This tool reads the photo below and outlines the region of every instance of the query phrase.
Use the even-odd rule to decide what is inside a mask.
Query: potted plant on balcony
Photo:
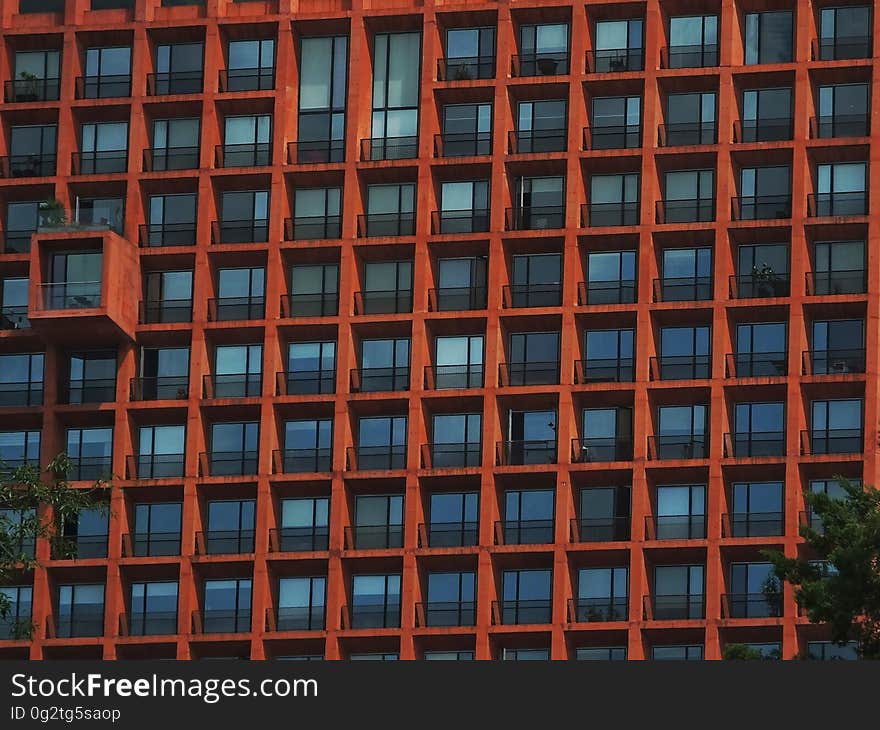
[[[65,208],[62,202],[57,199],[53,198],[40,202],[39,206],[39,228],[49,228],[53,229],[62,228],[68,226],[68,221]]]
[[[757,296],[775,297],[781,295],[780,288],[782,281],[769,264],[763,263],[760,269],[757,265],[753,266],[752,275],[755,288],[755,292]]]
[[[40,98],[40,90],[39,86],[40,78],[34,73],[27,71],[22,71],[18,73],[19,81],[15,85],[15,96],[17,101],[38,101]]]

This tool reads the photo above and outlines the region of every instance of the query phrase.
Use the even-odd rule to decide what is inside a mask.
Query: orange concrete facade
[[[809,121],[817,115],[816,84],[866,81],[879,100],[880,57],[838,61],[813,60],[820,2],[624,2],[329,0],[205,1],[203,5],[162,8],[160,0],[135,0],[132,10],[90,10],[90,0],[67,0],[65,13],[18,13],[18,0],[1,0],[0,80],[10,80],[14,50],[48,47],[62,51],[60,101],[0,103],[0,155],[9,155],[7,132],[12,124],[57,123],[57,172],[51,177],[0,179],[0,202],[56,198],[72,209],[77,196],[116,193],[125,199],[124,233],[37,233],[28,253],[0,252],[0,276],[30,276],[30,329],[0,331],[0,353],[45,352],[44,405],[0,409],[0,430],[40,429],[44,462],[63,449],[66,427],[113,426],[114,493],[107,559],[52,560],[46,544],[37,546],[42,565],[33,573],[33,640],[0,642],[2,658],[93,658],[324,655],[328,660],[378,651],[413,660],[432,650],[472,650],[476,659],[498,659],[506,648],[546,648],[554,659],[573,658],[579,647],[626,646],[629,659],[649,658],[654,645],[703,645],[705,659],[719,659],[727,642],[779,642],[787,659],[826,634],[799,615],[789,586],[779,618],[730,618],[723,609],[731,562],[761,560],[760,549],[774,546],[793,556],[802,549],[798,529],[808,482],[841,474],[875,484],[878,461],[880,234],[880,124],[867,137],[815,139]],[[299,38],[329,34],[349,36],[345,162],[290,165],[287,148],[297,135]],[[421,90],[417,158],[364,162],[360,141],[371,136],[371,47],[375,32],[422,32]],[[38,286],[45,281],[47,251],[85,243],[104,252],[103,309],[71,312],[41,311]],[[810,321],[847,315],[865,319],[865,373],[804,375]],[[736,196],[739,167],[776,160],[792,166],[790,219],[735,221],[729,201]],[[122,537],[132,531],[133,505],[145,494],[183,501],[181,556],[125,558]],[[731,537],[724,527],[734,481],[774,479],[784,483],[784,534],[774,537]],[[431,570],[473,570],[477,586],[476,626],[432,628],[418,625],[416,605],[425,601],[426,575]],[[479,491],[479,545],[459,548],[424,548],[419,537],[432,491]],[[421,446],[429,443],[433,413],[483,412],[482,467],[424,469]],[[205,500],[230,496],[256,499],[255,551],[244,555],[198,555],[196,534],[205,529]],[[738,324],[751,321],[787,321],[787,375],[736,378],[725,368]],[[867,161],[870,216],[815,217],[808,211],[808,196],[817,191],[816,164],[838,160]],[[780,241],[790,244],[790,295],[764,299],[730,297],[738,245]],[[633,460],[579,463],[571,457],[583,407],[631,406]],[[785,401],[785,455],[735,458],[724,449],[736,402]],[[651,373],[662,325],[697,323],[711,325],[711,378],[661,381]],[[631,484],[631,540],[580,543],[572,534],[581,488]],[[539,545],[500,545],[495,524],[503,519],[505,489],[555,488],[555,541]],[[428,304],[440,254],[488,257],[488,306],[483,310],[436,312]],[[517,466],[497,463],[510,408],[533,408],[557,410],[557,463]],[[818,398],[863,399],[863,453],[810,454],[802,433],[810,428],[810,402]],[[408,391],[359,393],[350,388],[362,338],[391,334],[411,337]],[[841,239],[866,241],[867,292],[829,295],[807,293],[814,242]],[[656,459],[649,450],[661,404],[709,404],[709,453],[706,459]],[[706,538],[656,541],[648,532],[658,484],[706,483]],[[263,343],[261,396],[206,400],[201,387],[217,343]],[[579,568],[614,565],[629,567],[628,621],[578,622],[570,613]],[[118,348],[116,402],[75,405],[61,403],[64,353],[72,349]],[[658,146],[667,93],[707,89],[717,91],[717,143],[682,147]],[[513,386],[499,384],[499,364],[509,361],[508,333],[549,330],[560,332],[560,384]],[[274,632],[264,619],[275,603],[277,579],[287,575],[327,575],[325,630]],[[584,359],[584,330],[617,326],[636,329],[634,382],[578,383],[574,363]],[[329,551],[277,553],[269,533],[280,525],[280,499],[301,494],[330,497]],[[205,577],[253,578],[251,632],[204,634],[193,628]],[[130,394],[142,346],[190,346],[189,400],[133,401]],[[565,227],[538,231],[508,230],[504,212],[515,205],[514,178],[521,175],[565,175]],[[332,472],[283,474],[272,465],[289,417],[333,417]],[[436,335],[484,334],[484,387],[460,391],[425,388]],[[392,472],[349,469],[360,415],[408,415],[407,467]],[[793,88],[793,138],[775,142],[735,142],[743,88],[782,86]],[[258,475],[210,476],[200,469],[200,454],[210,450],[207,425],[218,420],[260,421]],[[705,619],[658,620],[648,610],[655,565],[705,564]],[[130,581],[179,580],[178,633],[170,636],[129,637],[122,630]],[[507,139],[516,126],[516,101],[540,98],[568,99],[566,151],[511,155]],[[404,494],[404,537],[401,549],[353,550],[346,541],[357,494]],[[712,11],[719,16],[719,64],[708,68],[668,69],[661,62],[670,16]],[[500,624],[492,605],[501,599],[503,569],[552,568],[552,620],[545,624]],[[344,619],[353,575],[372,572],[402,574],[400,628],[352,629]],[[281,307],[292,263],[339,262],[339,314],[325,317],[285,318]],[[150,193],[166,191],[198,192],[195,246],[137,247]],[[562,306],[516,308],[505,306],[502,289],[512,281],[512,256],[540,251],[562,254]],[[335,394],[277,395],[276,374],[284,371],[288,342],[337,340]],[[587,280],[587,252],[621,248],[638,250],[636,303],[582,305],[578,285]],[[642,148],[585,150],[591,98],[623,93],[641,96]],[[521,24],[554,21],[570,24],[570,74],[530,77],[511,75]],[[496,77],[463,81],[437,80],[447,27],[496,26]],[[359,315],[354,304],[367,260],[413,261],[413,312],[403,314]],[[144,424],[186,423],[184,478],[129,480],[126,459],[137,453],[137,429]],[[493,104],[491,155],[443,158],[435,150],[443,104],[476,101]],[[697,244],[712,247],[713,299],[657,302],[663,248]],[[695,223],[657,223],[665,170],[714,168],[715,220]],[[284,236],[296,188],[326,183],[343,187],[342,236],[331,240],[295,241]],[[265,266],[265,320],[210,322],[207,300],[215,298],[219,265]],[[272,113],[272,165],[229,169],[215,166],[224,113]],[[268,243],[212,243],[222,191],[233,187],[271,190]],[[145,325],[136,316],[145,271],[193,268],[193,322]],[[168,115],[202,117],[198,169],[145,173],[150,121]],[[432,226],[443,180],[491,180],[489,232],[439,235]],[[587,73],[596,19],[644,17],[644,71]],[[360,236],[357,218],[366,212],[366,185],[377,182],[416,182],[415,236]],[[129,120],[128,172],[75,176],[71,163],[83,121]],[[584,225],[592,173],[640,172],[640,224],[610,228]],[[228,38],[275,38],[275,89],[229,93],[218,89]],[[104,636],[91,638],[51,638],[59,582],[106,583]],[[204,90],[194,95],[148,95],[156,42],[204,42]],[[744,65],[743,13],[768,9],[794,10],[794,62]],[[89,45],[131,45],[131,97],[79,100],[75,92]]]

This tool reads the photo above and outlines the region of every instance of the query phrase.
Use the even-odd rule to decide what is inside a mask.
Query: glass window
[[[227,48],[226,91],[262,90],[274,88],[275,39],[262,39],[260,40],[230,40]]]
[[[56,635],[60,638],[87,636],[101,636],[104,632],[104,600],[105,588],[104,584],[80,584],[64,584],[58,587],[58,612],[55,618],[56,624]]]
[[[0,355],[0,406],[19,406],[42,405],[43,399],[44,357],[42,353]]]
[[[297,188],[294,192],[294,212],[292,238],[296,240],[338,238],[341,234],[341,219],[342,187],[330,187],[328,188]]]
[[[180,555],[181,526],[182,522],[182,503],[176,502],[136,503],[134,510],[134,533],[131,537],[131,555],[138,557],[149,556]]]
[[[445,73],[442,77],[447,80],[465,80],[477,78],[492,78],[495,74],[495,42],[496,32],[494,27],[482,27],[478,28],[449,28],[446,32],[445,55]]]
[[[533,489],[529,490],[508,490],[504,495],[504,544],[540,544],[553,542],[554,532],[555,492],[551,490]]]
[[[551,570],[539,569],[525,569],[521,570],[505,570],[502,574],[502,594],[501,619],[503,624],[534,624],[547,623],[551,620],[553,575]]]
[[[203,590],[203,630],[208,633],[246,632],[251,630],[251,611],[252,581],[249,577],[238,579],[205,579]]]
[[[421,53],[421,34],[417,32],[375,34],[373,41],[373,75],[370,159],[390,159],[415,156],[418,130]]]
[[[745,64],[767,64],[788,62],[793,60],[793,13],[790,11],[749,12],[745,16]]]
[[[329,498],[323,497],[286,499],[281,500],[281,523],[278,532],[279,543],[278,548],[280,552],[309,551],[327,549],[329,530]]]
[[[695,484],[691,485],[663,485],[656,488],[656,539],[689,539],[705,537],[706,485]]]
[[[678,68],[710,67],[718,64],[718,16],[714,15],[672,16],[669,21],[668,68]]]
[[[427,531],[428,546],[433,547],[475,545],[477,541],[477,531],[479,516],[479,494],[475,492],[461,492],[457,493],[434,493],[430,495]]]
[[[644,66],[644,21],[640,17],[626,20],[600,20],[596,22],[593,44],[593,66],[591,70],[598,73],[642,70]]]
[[[309,37],[300,39],[300,77],[297,162],[337,162],[344,160],[344,145],[346,118],[348,49],[348,38],[344,36],[329,37]]]

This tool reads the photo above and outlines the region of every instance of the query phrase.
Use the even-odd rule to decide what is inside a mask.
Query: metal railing
[[[215,165],[219,168],[227,168],[265,166],[272,164],[272,143],[253,142],[255,143],[225,144],[215,146]]]
[[[490,79],[495,77],[495,56],[477,56],[469,57],[439,58],[437,64],[437,81],[467,81],[481,79]]]
[[[341,215],[324,215],[322,216],[297,216],[285,219],[284,223],[285,233],[284,231],[285,240],[318,240],[335,239],[341,237]]]
[[[578,306],[593,305],[635,303],[637,299],[637,283],[635,279],[621,279],[619,280],[578,282]]]
[[[709,300],[713,298],[713,281],[712,276],[689,276],[685,277],[665,277],[652,280],[654,302],[697,301]]]
[[[56,174],[56,164],[57,158],[55,154],[47,153],[34,153],[30,154],[16,154],[0,157],[0,177],[6,178],[35,177],[51,176]]]
[[[135,401],[174,400],[187,400],[189,393],[189,376],[150,376],[130,379],[130,400]]]
[[[572,542],[599,542],[628,541],[631,535],[630,524],[631,519],[629,515],[624,516],[616,516],[591,518],[583,517],[570,520],[570,534]]]
[[[719,44],[705,44],[678,45],[662,47],[660,51],[661,67],[670,69],[681,68],[699,68],[714,67],[719,64]]]
[[[663,355],[649,358],[651,380],[686,380],[703,379],[711,377],[711,355]]]
[[[88,99],[131,96],[131,86],[132,78],[130,74],[118,74],[114,75],[82,76],[75,78],[75,98],[80,99]]]
[[[265,318],[265,300],[263,296],[250,296],[246,297],[232,297],[212,298],[208,300],[208,321],[216,322],[221,321],[236,321],[259,320]]]
[[[250,220],[213,221],[211,227],[211,243],[245,243],[264,242],[268,241],[268,219],[252,219]]]
[[[610,73],[640,71],[644,69],[645,61],[644,48],[623,48],[621,49],[614,49],[594,50],[586,52],[586,73]]]
[[[126,636],[172,635],[178,633],[178,612],[174,611],[149,611],[138,613],[131,613],[127,616],[120,613],[119,622],[119,635]]]
[[[399,137],[387,137],[365,138],[360,141],[361,161],[381,161],[405,159],[412,159],[418,157],[418,136],[401,136]]]
[[[265,627],[267,631],[322,631],[325,627],[325,608],[324,603],[306,606],[280,606],[273,609],[266,609],[266,623]]]
[[[866,111],[861,113],[851,114],[836,114],[811,117],[809,127],[811,138],[867,137],[870,133],[870,114]]]
[[[554,542],[554,519],[517,519],[497,521],[494,524],[494,530],[495,544],[502,545],[549,544]]]
[[[244,450],[240,451],[221,451],[201,452],[199,456],[200,476],[234,476],[253,475],[257,473],[258,459],[258,453],[254,450]]]
[[[221,93],[243,91],[254,91],[273,90],[275,86],[275,68],[265,68],[255,67],[253,68],[246,68],[224,69],[219,71],[218,80],[218,88]]]
[[[63,403],[75,404],[108,402],[116,400],[116,382],[115,378],[90,378],[70,379],[62,384],[59,400]]]
[[[0,330],[11,330],[26,329],[30,328],[30,322],[28,318],[28,306],[24,305],[20,306],[12,306],[8,305],[0,307]]]
[[[511,600],[492,601],[492,623],[497,625],[532,624],[549,624],[552,619],[552,599]]]
[[[464,287],[441,287],[428,290],[428,303],[429,311],[468,311],[485,309],[487,305],[487,288],[483,286],[468,286]]]
[[[143,172],[159,172],[189,169],[198,169],[200,162],[200,146],[189,146],[154,148],[145,149],[143,155]]]
[[[560,306],[562,302],[562,285],[560,281],[554,283],[532,284],[522,284],[504,285],[502,292],[502,300],[504,308],[554,307]]]
[[[617,461],[628,461],[633,459],[633,445],[631,439],[608,437],[610,438],[583,437],[572,439],[572,463],[612,462]]]
[[[193,303],[191,299],[148,301],[139,303],[139,324],[161,324],[187,322],[191,322]]]
[[[404,527],[402,523],[376,525],[355,525],[344,527],[345,549],[394,549],[403,547],[404,533]]]
[[[281,316],[285,318],[294,317],[326,317],[338,315],[338,292],[321,293],[296,294],[282,295],[281,300]]]
[[[730,458],[749,458],[775,456],[784,456],[786,451],[785,431],[756,431],[728,433],[723,434],[724,456]]]
[[[731,378],[754,377],[771,377],[786,376],[788,369],[788,352],[744,352],[742,353],[728,353],[725,358],[726,376]]]
[[[784,512],[736,512],[738,513],[722,514],[722,537],[759,537],[778,536],[784,534]]]
[[[619,358],[591,358],[575,361],[575,373],[574,380],[575,384],[581,384],[599,382],[632,382],[634,378],[634,358]]]
[[[862,429],[836,428],[829,429],[801,430],[801,454],[806,455],[862,453],[864,446],[864,435]]]
[[[476,601],[429,601],[424,603],[415,603],[416,627],[439,627],[472,626],[476,625]]]
[[[806,292],[807,296],[817,296],[847,294],[861,294],[867,292],[867,270],[862,269],[844,270],[807,272],[805,276]]]
[[[731,198],[731,214],[732,220],[753,220],[786,219],[791,217],[792,209],[792,199],[790,194],[780,194],[777,195],[741,196]]]
[[[0,407],[39,406],[43,404],[44,396],[43,381],[4,381],[0,383]]]
[[[413,291],[409,289],[359,291],[354,293],[354,314],[359,315],[397,313],[408,313],[412,311],[413,299]]]
[[[362,446],[346,447],[346,469],[354,471],[406,469],[407,452],[407,445],[381,445],[379,446]]]
[[[455,234],[489,231],[490,213],[489,209],[483,208],[481,209],[459,210],[447,210],[431,211],[431,229],[433,234]]]
[[[505,362],[499,363],[499,387],[560,384],[560,369],[558,361],[537,362],[527,361],[525,362]]]
[[[392,367],[369,368],[355,368],[350,371],[351,392],[392,392],[409,390],[410,370],[409,366],[390,366]]]
[[[869,58],[872,54],[872,39],[870,35],[860,36],[841,36],[814,38],[811,44],[812,60],[835,60]]]
[[[187,223],[140,224],[138,228],[139,235],[138,240],[141,248],[176,246],[193,246],[196,241],[196,222]]]
[[[868,214],[868,191],[854,191],[852,192],[818,193],[812,193],[808,195],[808,206],[807,216],[812,217],[851,216],[862,216]]]
[[[490,155],[492,151],[493,136],[491,131],[485,132],[446,132],[434,135],[434,154],[438,157],[454,157]]]
[[[104,480],[112,476],[112,458],[109,456],[71,456],[69,459],[69,469],[66,474],[70,480],[93,481]]]
[[[191,627],[194,634],[238,633],[247,633],[251,631],[251,609],[206,609],[204,611],[193,611]]]
[[[327,394],[335,393],[336,381],[336,370],[326,369],[307,371],[281,371],[276,374],[276,393],[281,396],[292,395],[304,395]]]
[[[642,147],[642,132],[640,124],[607,124],[599,125],[595,124],[591,127],[583,127],[583,146],[585,150],[628,149]]]
[[[387,600],[379,605],[368,603],[355,604],[342,607],[342,622],[343,628],[359,629],[368,628],[400,628],[400,605],[399,600],[393,601]]]
[[[536,52],[511,56],[511,77],[525,77],[546,76],[567,75],[570,71],[570,58],[568,52]]]
[[[236,530],[212,530],[196,532],[195,537],[195,551],[197,555],[232,554],[250,554],[254,552],[255,544],[255,532],[251,529],[240,529]]]
[[[532,206],[520,208],[506,208],[505,213],[505,230],[539,230],[563,228],[565,224],[565,205],[550,205],[548,206]]]
[[[475,546],[479,543],[478,522],[474,521],[460,521],[456,522],[440,522],[420,523],[418,527],[419,547],[425,548],[448,547],[458,547]]]
[[[663,147],[689,146],[700,145],[711,145],[717,143],[717,126],[714,120],[710,121],[681,122],[662,124],[658,125],[658,146]]]
[[[274,528],[269,530],[269,549],[273,552],[309,552],[326,551],[329,546],[329,526],[312,525],[311,526]]]
[[[721,595],[721,618],[758,618],[779,617],[783,614],[782,595],[778,593],[730,593]]]
[[[328,447],[314,447],[310,448],[289,448],[273,451],[273,473],[317,473],[330,472],[332,468],[332,450]]]
[[[242,374],[207,374],[203,376],[203,398],[209,399],[258,397],[262,390],[262,374],[240,373]]]
[[[4,99],[6,103],[19,103],[45,101],[57,101],[60,97],[60,78],[19,78],[10,80],[4,81]]]
[[[420,451],[422,468],[431,469],[476,467],[481,465],[482,447],[481,442],[463,442],[459,443],[434,443],[422,444]]]
[[[566,151],[568,142],[568,133],[566,128],[557,128],[555,129],[523,130],[513,130],[508,133],[508,154],[528,154]]]
[[[426,366],[424,373],[424,386],[426,390],[463,389],[484,387],[484,368],[482,364],[463,364],[457,365]]]
[[[802,353],[802,371],[804,375],[839,375],[853,373],[866,373],[866,352],[864,348],[850,348],[846,349],[836,348],[835,349],[807,350]]]
[[[131,455],[126,457],[127,479],[155,479],[183,477],[185,468],[185,454],[181,452],[172,454],[153,454]]]
[[[175,71],[147,73],[147,96],[157,96],[183,94],[198,94],[203,92],[204,82],[203,71]]]
[[[568,619],[570,623],[627,621],[629,613],[629,596],[618,597],[603,597],[587,598],[579,597],[568,600]]]
[[[73,175],[104,174],[126,172],[128,164],[128,149],[120,150],[107,150],[83,152],[74,152],[71,156],[71,171]]]
[[[656,220],[657,224],[673,223],[708,222],[715,220],[715,198],[698,198],[696,199],[662,200],[656,202]]]
[[[705,599],[704,595],[689,594],[685,595],[662,595],[644,596],[643,611],[644,620],[691,620],[696,619],[700,620],[705,618]]]
[[[29,253],[30,247],[32,237],[36,231],[35,229],[19,230],[7,228],[4,233],[4,253]]]
[[[370,237],[415,235],[415,212],[393,212],[391,213],[370,213],[358,215],[358,235],[362,237]]]
[[[767,141],[781,141],[793,139],[793,118],[789,117],[782,118],[772,118],[734,121],[734,143],[747,143]]]
[[[122,553],[123,557],[176,556],[181,554],[181,535],[180,531],[164,532],[127,533],[122,535]]]
[[[708,457],[709,445],[708,436],[695,434],[691,435],[683,434],[681,435],[660,435],[648,437],[648,454],[650,459],[665,460],[698,459],[704,459]]]
[[[98,637],[104,635],[104,605],[96,606],[73,606],[73,614],[63,614],[47,617],[47,638],[65,638]]]
[[[287,164],[316,164],[339,163],[345,161],[345,139],[323,139],[321,140],[301,140],[294,142],[289,142],[287,146]]]
[[[729,276],[729,296],[733,299],[766,298],[786,297],[790,295],[790,273],[780,273],[770,272],[766,274],[757,272],[746,274],[737,274]]]
[[[557,459],[557,444],[554,438],[553,440],[511,440],[496,442],[496,464],[500,466],[512,466],[536,464],[555,464]]]
[[[636,201],[618,201],[614,202],[589,202],[581,205],[581,227],[622,226],[631,226],[640,224],[640,203]]]

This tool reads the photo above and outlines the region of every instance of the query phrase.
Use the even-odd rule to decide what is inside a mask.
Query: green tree
[[[63,535],[63,525],[75,520],[81,511],[87,509],[109,509],[109,482],[99,481],[87,489],[75,488],[65,479],[71,465],[68,457],[62,454],[51,461],[43,472],[39,467],[27,465],[10,470],[0,463],[0,539],[0,587],[14,583],[21,576],[38,565],[34,548],[38,537],[49,541],[53,557],[64,559],[76,558],[77,543]],[[0,627],[8,624],[12,607],[9,597],[0,591]],[[16,638],[29,637],[34,627],[28,622],[9,627]]]
[[[776,577],[794,585],[796,600],[812,623],[827,623],[831,631],[831,639],[840,645],[852,639],[857,642],[860,656],[865,659],[880,659],[880,491],[836,476],[846,494],[846,498],[834,498],[822,493],[805,493],[805,500],[815,518],[801,527],[800,532],[805,539],[811,554],[806,557],[791,558],[778,551],[764,551],[764,555],[772,562]]]
[[[731,643],[725,645],[722,654],[724,660],[771,660],[780,658],[776,650],[770,652],[766,654],[758,649],[743,643]]]

